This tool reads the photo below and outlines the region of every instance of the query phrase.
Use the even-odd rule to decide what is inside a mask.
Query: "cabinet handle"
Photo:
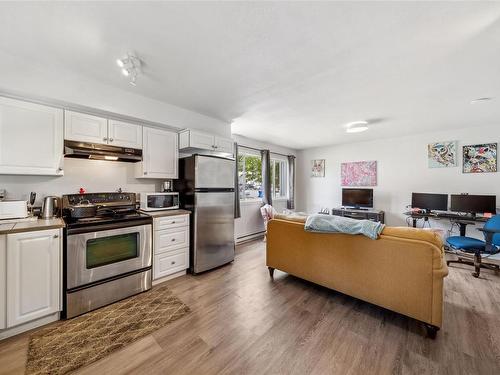
[[[213,149],[217,149],[219,147],[214,145],[213,147],[215,148]]]
[[[173,265],[177,262],[173,261],[172,260],[171,265]]]
[[[112,138],[110,138],[109,141],[112,142],[115,140]]]
[[[109,138],[105,137],[104,136],[103,141],[107,141],[108,139]]]
[[[62,172],[63,170],[63,168],[59,167],[58,170],[58,172]]]
[[[59,234],[58,236],[57,234],[52,237],[54,238],[59,238]]]
[[[142,173],[145,175],[147,175],[147,172]]]
[[[172,237],[171,242],[175,242],[175,238],[173,238]]]
[[[175,224],[177,222],[173,221],[172,220],[171,224]]]

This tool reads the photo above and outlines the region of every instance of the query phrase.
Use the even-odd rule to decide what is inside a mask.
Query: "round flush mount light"
[[[354,121],[356,122],[352,122],[345,125],[346,131],[348,133],[359,133],[368,130],[368,122],[366,121]]]
[[[480,97],[482,98],[478,98],[471,100],[470,104],[474,104],[478,103],[485,102],[493,100],[493,98],[491,97]]]

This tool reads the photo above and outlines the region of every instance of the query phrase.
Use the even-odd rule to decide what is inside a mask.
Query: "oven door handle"
[[[144,218],[139,220],[127,221],[113,223],[102,225],[91,225],[83,227],[77,228],[67,228],[66,231],[67,235],[71,235],[87,233],[103,231],[122,228],[133,227],[143,225],[152,225],[153,221],[152,217],[147,217],[149,218]]]

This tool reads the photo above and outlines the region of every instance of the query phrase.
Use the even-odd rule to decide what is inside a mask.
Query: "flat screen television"
[[[451,211],[466,213],[477,214],[489,213],[496,214],[496,195],[473,195],[457,194],[455,195],[451,195]]]
[[[417,193],[413,192],[412,195],[412,202],[411,204],[412,208],[416,208],[428,211],[436,210],[441,211],[447,211],[448,207],[448,194],[421,193]]]
[[[346,207],[361,208],[373,208],[373,189],[353,188],[342,188],[342,206]]]

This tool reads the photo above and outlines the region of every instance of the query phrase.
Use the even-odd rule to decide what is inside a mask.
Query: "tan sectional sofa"
[[[332,233],[313,233],[304,231],[304,220],[292,221],[275,219],[268,222],[266,258],[271,277],[276,269],[402,314],[418,320],[426,324],[428,335],[434,337],[442,324],[443,302],[443,282],[448,272],[443,251],[442,241],[439,235],[431,231],[402,227],[386,227],[378,240],[372,240],[364,236]]]

